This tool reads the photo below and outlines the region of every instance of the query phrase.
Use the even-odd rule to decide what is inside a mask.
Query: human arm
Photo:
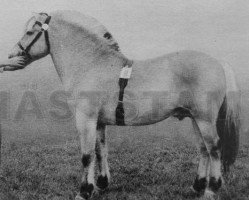
[[[23,69],[25,66],[26,61],[25,57],[21,56],[17,56],[19,57],[14,57],[10,59],[5,60],[0,62],[0,72],[7,71],[14,71],[19,69]]]

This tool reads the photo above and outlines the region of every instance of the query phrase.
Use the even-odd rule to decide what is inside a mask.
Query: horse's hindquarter
[[[179,91],[179,97],[177,101],[177,106],[181,106],[189,109],[191,113],[194,117],[205,118],[205,119],[214,120],[213,117],[216,118],[219,109],[224,99],[225,94],[226,90],[226,84],[224,71],[222,65],[215,59],[203,53],[194,51],[183,51],[181,52],[173,53],[168,55],[169,62],[169,66],[173,74],[174,84],[178,93]]]

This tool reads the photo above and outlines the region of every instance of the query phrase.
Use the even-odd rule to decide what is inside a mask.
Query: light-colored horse
[[[197,175],[192,189],[199,193],[204,192],[204,196],[212,196],[222,186],[221,169],[221,157],[226,170],[235,160],[239,143],[239,111],[238,92],[232,70],[227,66],[223,66],[215,59],[203,53],[192,51],[182,51],[169,54],[153,59],[141,61],[132,61],[128,59],[118,50],[116,42],[103,26],[94,19],[73,11],[57,11],[50,14],[51,18],[45,13],[41,13],[34,16],[27,22],[24,36],[13,49],[9,57],[25,56],[27,61],[25,66],[34,61],[50,54],[58,74],[66,90],[72,92],[75,98],[69,102],[75,107],[76,126],[79,132],[82,154],[83,174],[80,192],[76,199],[87,199],[92,195],[94,188],[105,189],[108,185],[110,176],[107,158],[108,154],[105,133],[106,125],[117,125],[118,119],[116,113],[116,106],[120,103],[124,110],[123,125],[145,125],[155,123],[172,116],[176,117],[181,120],[188,116],[192,122],[197,145],[200,151],[200,160]],[[129,97],[129,103],[120,102],[117,97],[120,90],[119,81],[120,70],[126,66],[132,67],[133,71],[124,92],[124,96]],[[94,173],[95,161],[97,163],[99,173],[95,186]]]

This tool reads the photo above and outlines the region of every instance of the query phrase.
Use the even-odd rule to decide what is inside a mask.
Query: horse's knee
[[[84,167],[89,167],[89,166],[91,162],[91,158],[92,160],[91,155],[92,154],[83,154],[82,159],[83,168]]]
[[[200,151],[201,155],[202,156],[206,158],[210,157],[209,156],[209,153],[207,147],[204,145],[200,147]]]
[[[211,154],[212,159],[219,160],[220,158],[220,150],[217,145],[216,145],[212,147],[210,151],[210,156]]]

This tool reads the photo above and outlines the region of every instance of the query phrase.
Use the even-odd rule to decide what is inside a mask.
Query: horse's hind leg
[[[218,191],[222,184],[221,164],[221,154],[219,144],[218,145],[219,139],[217,139],[210,150],[210,174],[209,185],[208,190],[215,193]]]
[[[91,116],[90,114],[85,114],[84,109],[77,109],[76,107],[76,126],[80,135],[80,141],[82,154],[82,158],[83,172],[82,181],[80,189],[80,193],[81,194],[77,195],[76,200],[79,200],[86,199],[90,198],[93,192],[95,184],[94,181],[95,156],[96,132],[97,119],[91,112]]]
[[[209,155],[206,149],[205,143],[203,142],[203,138],[201,137],[201,133],[199,128],[198,125],[195,120],[192,120],[193,127],[195,132],[196,140],[196,144],[198,149],[200,153],[200,155],[198,167],[197,176],[194,183],[193,188],[196,193],[200,193],[205,191],[206,188],[208,183],[209,169]]]
[[[198,175],[195,181],[193,188],[198,192],[205,191],[205,196],[212,196],[221,186],[221,166],[220,155],[218,147],[218,142],[219,138],[216,129],[215,124],[208,121],[200,120],[193,120],[193,124],[198,140],[199,147],[201,155],[198,171]]]
[[[96,156],[97,166],[99,170],[99,173],[97,181],[97,187],[102,190],[106,189],[109,183],[110,179],[110,175],[107,158],[108,156],[108,152],[105,129],[106,129],[106,126],[100,122],[98,122],[97,127],[97,131],[96,150]]]

